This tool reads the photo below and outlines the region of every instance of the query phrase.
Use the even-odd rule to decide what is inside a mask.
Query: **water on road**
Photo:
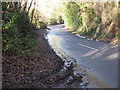
[[[76,60],[77,65],[76,66],[78,70],[76,71],[81,72],[81,67],[85,69],[83,70],[86,70],[87,74],[88,75],[90,84],[89,83],[88,88],[117,88],[118,86],[118,46],[114,46],[109,44],[104,43],[92,40],[84,39],[86,38],[79,37],[70,33],[70,32],[65,31],[65,30],[63,27],[63,25],[53,25],[47,27],[51,29],[52,30],[48,31],[47,38],[48,36],[48,40],[53,49],[60,55],[68,55]],[[64,52],[64,54],[60,54],[62,52]],[[58,52],[59,51],[61,52]]]

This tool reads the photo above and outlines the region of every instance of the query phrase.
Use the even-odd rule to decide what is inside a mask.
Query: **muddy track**
[[[35,57],[28,58],[19,56],[9,57],[7,55],[3,55],[3,89],[8,88],[86,88],[88,82],[84,82],[84,78],[87,76],[83,73],[84,70],[80,72],[77,72],[76,67],[76,63],[75,59],[71,57],[64,52],[63,52],[58,48],[56,46],[56,49],[52,47],[48,44],[48,40],[45,39],[44,35],[46,32],[45,30],[43,31],[38,30],[39,37],[39,41],[41,41],[39,44],[38,50],[40,49],[39,53],[40,51],[45,52],[41,54],[45,58],[38,57],[34,58]],[[44,61],[44,58],[46,59]]]

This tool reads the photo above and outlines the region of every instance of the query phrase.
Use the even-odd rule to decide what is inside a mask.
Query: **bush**
[[[64,5],[63,15],[65,23],[65,27],[66,26],[70,28],[76,28],[72,30],[75,32],[73,33],[79,33],[79,34],[90,38],[97,39],[104,38],[102,39],[107,38],[112,39],[118,37],[118,30],[118,26],[117,26],[119,22],[117,22],[118,20],[118,14],[117,9],[118,11],[118,5],[117,7],[118,3],[116,2],[86,2],[82,3],[76,2],[65,2]]]
[[[64,10],[62,11],[64,11],[63,15],[64,13],[63,18],[65,22],[65,25],[69,27],[74,27],[75,28],[80,26],[81,24],[81,17],[77,14],[79,14],[80,9],[78,4],[74,2],[68,2],[64,3]]]
[[[28,51],[30,52],[31,51],[33,46],[34,46],[36,42],[35,41],[35,37],[34,33],[30,30],[30,25],[31,25],[29,16],[28,15],[26,12],[22,12],[16,13],[17,12],[14,12],[4,15],[5,16],[2,21],[3,22],[2,31],[3,38],[2,41],[3,49],[2,47],[3,52],[5,52],[9,54],[9,55],[16,54],[23,54],[27,55]]]
[[[56,18],[51,18],[49,23],[50,25],[54,25],[58,24],[58,23]]]
[[[42,21],[38,21],[40,22],[36,22],[37,29],[38,28],[43,29],[47,28],[47,24]]]
[[[48,27],[47,26],[44,22],[40,21],[39,23],[40,29],[44,29]]]
[[[27,12],[23,12],[23,11],[17,14],[14,24],[15,23],[16,24],[18,29],[19,29],[20,33],[24,35],[25,37],[29,31],[30,33],[30,27],[31,23],[30,22],[30,18]]]

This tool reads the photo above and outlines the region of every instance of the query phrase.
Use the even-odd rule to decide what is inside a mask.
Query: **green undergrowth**
[[[78,34],[87,37],[85,38],[90,38],[95,40],[99,40],[104,42],[108,42],[109,43],[114,41],[115,39],[117,42],[120,36],[118,33],[120,32],[120,29],[118,25],[118,15],[119,17],[118,8],[118,3],[116,2],[86,2],[82,3],[76,2],[66,2],[65,4],[64,2],[64,7],[63,14],[65,15],[63,15],[65,23],[65,26],[69,28],[72,28],[72,33]]]
[[[47,28],[47,24],[45,22],[41,21],[37,21],[35,24],[35,27],[36,25],[39,29],[43,29]]]
[[[30,26],[29,18],[25,12],[22,12],[18,13],[12,13],[12,16],[11,13],[9,15],[7,14],[4,19],[3,21],[3,27],[2,31],[3,39],[2,43],[3,45],[3,52],[4,52],[8,53],[12,55],[13,54],[26,54],[24,55],[30,54],[31,51],[32,53],[32,48],[35,44],[36,43],[35,40],[35,34],[31,29],[30,31],[30,27],[29,24]],[[8,22],[4,22],[5,20]],[[25,19],[20,19],[23,18]]]
[[[33,48],[36,44],[35,36],[36,36],[34,32],[31,27],[32,27],[32,23],[29,21],[31,20],[30,17],[26,11],[19,11],[19,12],[16,10],[8,11],[10,10],[4,10],[4,8],[3,6],[3,11],[4,13],[2,17],[2,51],[3,53],[7,53],[9,55],[30,55],[32,52]],[[4,6],[4,4],[2,5]]]

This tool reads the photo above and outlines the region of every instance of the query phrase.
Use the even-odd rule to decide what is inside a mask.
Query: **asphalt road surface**
[[[113,88],[117,88],[118,86],[118,46],[114,45],[112,45],[96,41],[92,40],[89,40],[80,36],[74,35],[69,32],[65,31],[63,27],[63,25],[52,25],[47,27],[51,29],[48,34],[49,43],[50,42],[52,42],[57,43],[58,47],[69,55],[75,58],[77,62],[78,65],[83,65],[89,69],[88,72],[89,70],[90,75],[94,76],[96,79],[92,80],[94,81],[95,80],[103,84],[104,85],[99,85],[98,84],[98,88],[100,86],[100,88],[103,87]],[[92,85],[88,86],[94,88],[94,85],[90,84]]]

